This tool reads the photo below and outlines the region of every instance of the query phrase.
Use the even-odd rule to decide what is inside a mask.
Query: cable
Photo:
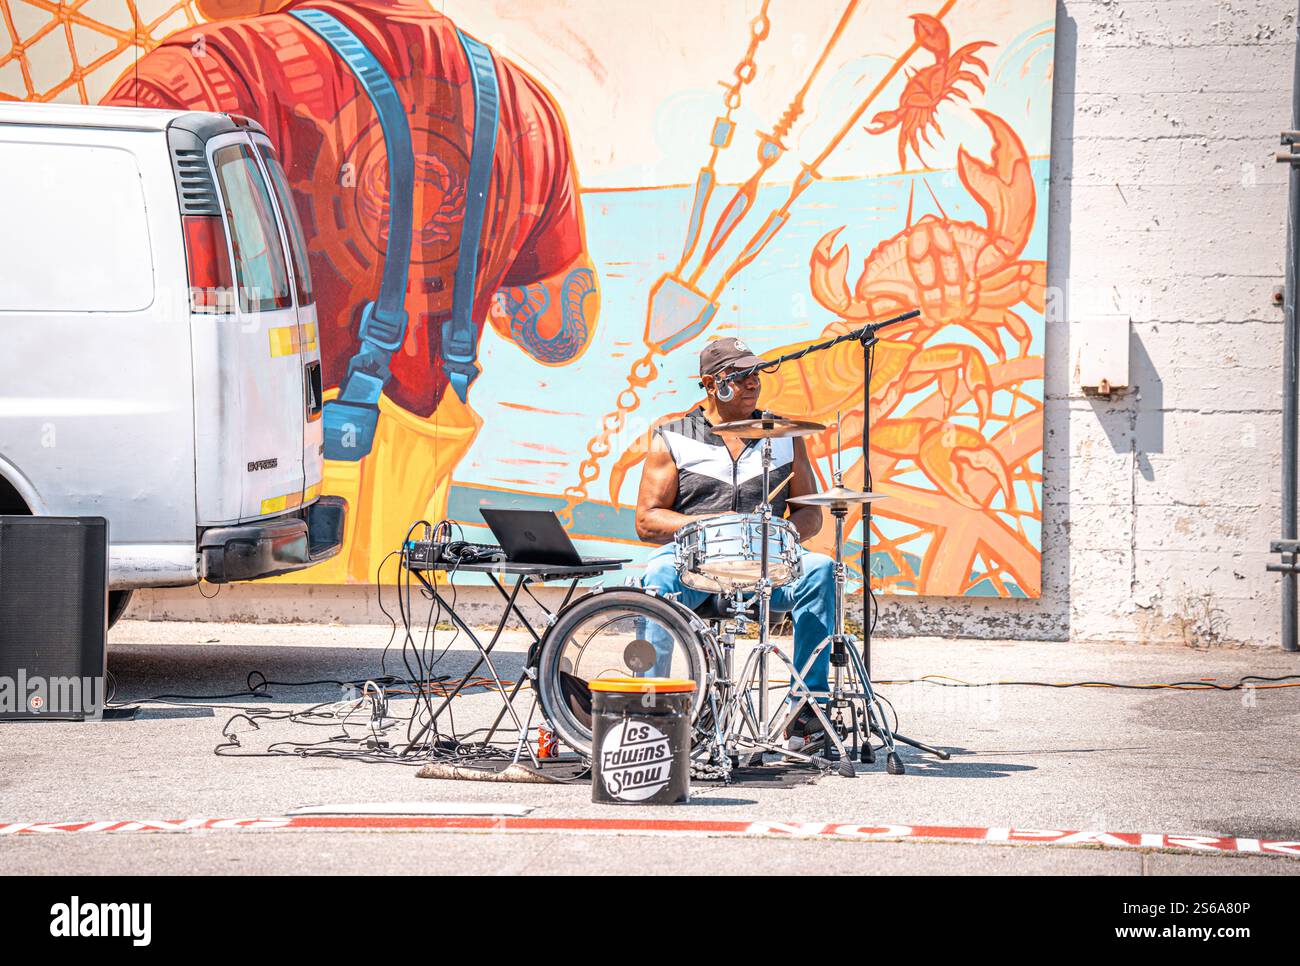
[[[513,750],[471,740],[488,729],[479,729],[457,736],[452,702],[437,710],[432,702],[458,694],[493,691],[508,692],[517,682],[477,676],[453,683],[451,675],[433,673],[459,639],[463,629],[455,613],[458,591],[454,578],[462,564],[482,559],[477,549],[466,541],[461,525],[444,519],[435,526],[422,519],[410,526],[400,547],[384,556],[375,571],[379,608],[390,623],[390,635],[381,652],[379,674],[346,681],[330,679],[299,681],[270,680],[260,670],[249,671],[244,690],[217,694],[166,693],[114,704],[118,691],[117,679],[108,673],[109,694],[105,707],[125,708],[145,704],[211,708],[231,713],[222,726],[222,738],[213,753],[223,757],[324,757],[373,764],[387,763],[418,767],[432,760],[467,765],[513,760]],[[419,527],[441,545],[457,547],[444,570],[452,598],[447,602],[422,571],[412,566],[408,548],[412,536]],[[327,686],[336,687],[347,696],[298,710],[275,710],[268,706],[214,703],[249,697],[262,702],[273,697],[271,688],[318,688]],[[275,740],[260,750],[246,749],[239,736],[273,724],[332,729],[328,737],[309,741]],[[395,557],[399,569],[396,580],[397,615],[384,602],[384,570]],[[400,715],[388,706],[390,697],[413,697],[416,703],[410,715]],[[398,636],[400,620],[402,674],[389,671],[390,656]],[[390,748],[386,733],[404,722],[407,743]],[[410,746],[417,731],[424,732],[418,752],[405,756],[397,749]],[[446,641],[438,639],[438,624],[450,618],[452,633]],[[436,714],[446,713],[448,732],[439,729]],[[428,610],[417,616],[418,600],[428,601]]]
[[[272,687],[297,688],[331,685],[344,689],[361,690],[368,682],[381,685],[404,680],[385,675],[376,677],[346,681],[327,679],[304,681],[284,681],[267,679],[262,672],[255,670],[248,673],[245,690],[218,694],[197,694],[167,693],[133,699],[116,704],[106,701],[106,707],[128,708],[143,704],[156,704],[180,707],[206,707],[225,710],[241,707],[236,705],[209,703],[215,701],[248,696],[259,698],[269,698],[274,697],[268,689]],[[114,697],[116,693],[116,680],[109,671]],[[272,713],[261,707],[250,709],[260,713]]]
[[[1038,687],[1061,689],[1083,687],[1128,690],[1233,691],[1247,689],[1268,689],[1300,687],[1300,674],[1271,677],[1256,675],[1245,675],[1232,684],[1218,684],[1209,679],[1163,683],[1127,684],[1100,681],[1052,682],[1003,680],[984,682],[970,682],[944,675],[933,674],[911,679],[881,680],[873,682],[878,685],[928,684],[945,687],[967,688],[1007,686]],[[1253,681],[1268,682],[1263,684],[1249,684]]]

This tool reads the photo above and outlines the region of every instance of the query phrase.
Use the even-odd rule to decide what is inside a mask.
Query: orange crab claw
[[[990,232],[995,236],[1000,259],[1014,259],[1023,250],[1032,232],[1036,205],[1036,195],[1026,149],[1017,135],[1001,117],[984,110],[975,108],[974,112],[992,133],[993,143],[989,163],[974,159],[963,147],[958,150],[958,170],[961,181],[985,212]]]
[[[901,116],[897,111],[883,111],[875,115],[871,122],[871,126],[863,127],[866,132],[874,135],[883,134],[900,124]]]
[[[871,435],[871,446],[874,457],[878,453],[897,460],[918,458],[919,450],[919,442],[929,427],[936,425],[937,421],[920,418],[906,418],[889,419],[878,428],[873,428]]]
[[[977,430],[937,421],[925,433],[919,445],[916,459],[919,467],[943,492],[962,505],[975,510],[988,509],[996,492],[1001,491],[1009,501],[1014,499],[1009,470],[1002,458]]]
[[[965,100],[969,100],[968,95],[956,86],[959,82],[967,82],[978,89],[982,94],[986,89],[983,83],[975,73],[963,70],[956,74],[951,81],[952,85],[945,96],[959,96]]]
[[[844,315],[849,311],[852,297],[846,281],[849,262],[849,252],[847,246],[841,246],[833,251],[834,242],[842,230],[842,226],[822,236],[815,246],[810,261],[810,286],[813,297],[822,306],[835,314]]]
[[[911,16],[914,22],[914,35],[918,44],[925,49],[933,53],[941,60],[948,56],[950,41],[948,32],[940,20],[931,15],[925,14],[916,14]]]

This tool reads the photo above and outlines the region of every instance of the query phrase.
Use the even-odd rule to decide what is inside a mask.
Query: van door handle
[[[307,421],[313,421],[321,417],[323,406],[323,392],[322,371],[320,361],[312,361],[305,366],[304,381],[306,399],[305,404]]]

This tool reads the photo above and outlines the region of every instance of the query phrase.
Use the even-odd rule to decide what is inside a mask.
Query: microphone
[[[735,390],[729,380],[724,378],[720,381],[716,388],[716,395],[718,400],[722,402],[728,402],[735,396]]]

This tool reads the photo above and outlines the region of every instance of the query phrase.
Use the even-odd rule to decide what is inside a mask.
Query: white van
[[[110,617],[119,615],[134,588],[255,579],[306,567],[338,553],[346,508],[341,499],[320,497],[323,466],[322,389],[317,324],[304,239],[283,171],[266,133],[251,119],[221,114],[60,105],[0,104],[0,466],[0,514],[97,515],[110,520]]]

